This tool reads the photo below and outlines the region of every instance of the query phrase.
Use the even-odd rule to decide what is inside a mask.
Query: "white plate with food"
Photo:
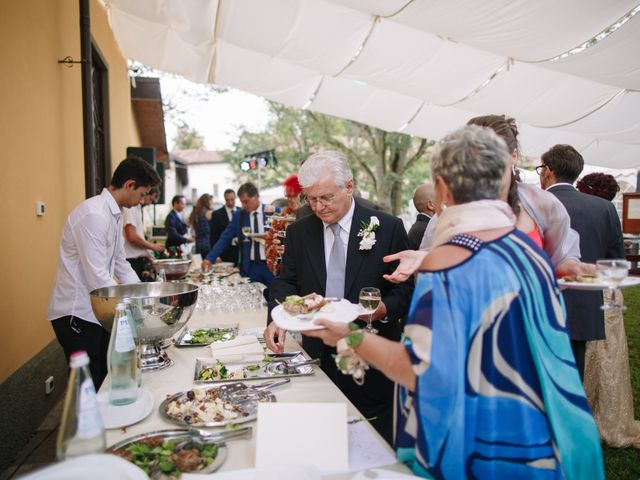
[[[271,314],[272,318],[279,327],[291,331],[305,331],[322,329],[322,327],[314,323],[316,319],[323,318],[335,322],[344,323],[348,323],[354,320],[361,314],[357,304],[352,304],[347,300],[343,299],[336,301],[328,301],[319,295],[311,294],[304,297],[294,296],[287,297],[283,303],[274,308]]]
[[[588,291],[595,291],[607,289],[610,286],[599,277],[591,275],[578,275],[574,277],[576,278],[566,277],[557,281],[561,289],[569,288],[570,289]],[[618,288],[626,288],[640,285],[640,276],[629,276],[622,281]]]

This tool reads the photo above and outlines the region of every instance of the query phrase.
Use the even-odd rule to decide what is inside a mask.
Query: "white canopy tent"
[[[178,74],[197,82],[209,82],[244,90],[287,105],[355,120],[383,129],[436,139],[465,123],[472,116],[491,113],[504,113],[516,118],[521,126],[521,142],[524,155],[537,157],[555,143],[570,143],[580,150],[588,164],[620,169],[640,167],[640,20],[638,0],[274,0],[106,0],[115,37],[127,57],[158,69]],[[583,44],[596,36],[605,37],[589,46]]]

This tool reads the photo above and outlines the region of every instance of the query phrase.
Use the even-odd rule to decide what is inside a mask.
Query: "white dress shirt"
[[[133,225],[139,237],[143,239],[145,238],[142,219],[142,205],[138,205],[131,208],[123,208],[123,228],[129,225]],[[125,258],[131,258],[148,257],[148,250],[132,244],[124,237]]]
[[[230,209],[225,206],[225,210],[227,214],[227,216],[230,222],[232,220],[233,212],[234,214],[234,209]]]
[[[139,279],[125,258],[123,237],[122,212],[112,195],[106,188],[100,194],[84,201],[73,210],[65,222],[60,243],[60,257],[46,318],[52,320],[69,315],[94,323],[99,323],[93,313],[90,303],[89,292],[95,289],[115,284],[114,275],[122,283],[138,283]]]
[[[340,237],[342,240],[344,245],[345,263],[346,265],[346,258],[350,232],[355,206],[353,198],[351,201],[351,206],[347,213],[340,219],[338,223],[340,226]],[[331,229],[329,228],[331,224],[323,222],[324,228],[324,238],[325,264],[328,270],[328,264],[330,255],[334,240],[334,235]]]

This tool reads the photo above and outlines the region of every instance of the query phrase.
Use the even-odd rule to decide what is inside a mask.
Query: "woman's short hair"
[[[346,158],[341,152],[327,150],[329,151],[321,151],[311,155],[302,165],[298,172],[298,180],[303,188],[307,188],[320,181],[330,175],[334,180],[336,185],[343,188],[348,182],[353,179],[353,175]]]
[[[578,190],[583,193],[595,195],[610,201],[614,199],[620,188],[617,182],[613,176],[605,173],[596,172],[584,176],[576,185]]]
[[[431,160],[432,179],[441,176],[450,188],[456,203],[465,203],[485,199],[496,199],[500,197],[503,177],[508,164],[509,154],[506,143],[489,128],[472,125],[468,125],[451,133],[437,143],[432,151]]]

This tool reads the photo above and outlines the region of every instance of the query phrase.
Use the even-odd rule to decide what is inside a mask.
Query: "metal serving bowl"
[[[134,316],[134,321],[139,340],[141,355],[141,367],[143,371],[163,369],[174,363],[160,347],[162,341],[170,338],[188,322],[195,307],[197,300],[199,287],[195,284],[167,282],[152,282],[109,286],[95,290],[90,293],[90,298],[93,311],[97,319],[106,330],[110,331],[112,327],[116,304],[126,298],[130,298]]]
[[[191,259],[161,259],[152,261],[153,266],[156,273],[160,273],[161,269],[165,271],[167,281],[168,280],[175,280],[183,278],[188,272],[191,263]]]

